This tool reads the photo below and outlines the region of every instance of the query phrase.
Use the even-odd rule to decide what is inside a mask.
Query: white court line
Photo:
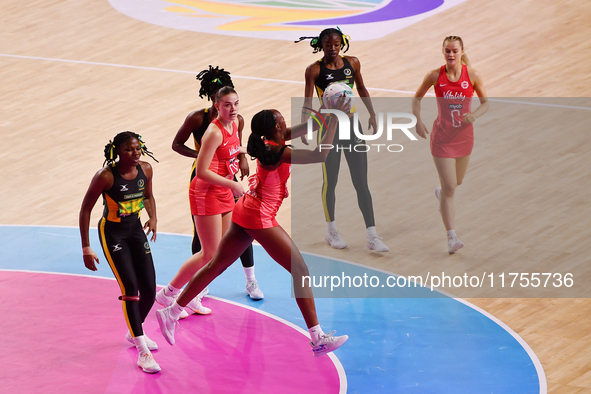
[[[206,297],[247,309],[275,320],[295,330],[303,335],[310,340],[310,336],[308,332],[300,327],[286,320],[262,310],[246,305],[214,296],[206,295]],[[338,374],[339,378],[339,394],[346,394],[348,385],[347,380],[346,373],[338,357],[331,352],[327,354],[333,363]],[[60,275],[91,278],[96,279],[103,279],[115,281],[115,278],[88,275],[45,271],[13,269],[0,269],[0,271],[11,272],[36,273],[41,274]],[[165,287],[161,285],[156,285],[160,287]]]
[[[500,99],[489,99],[489,101],[508,103],[515,104],[532,105],[537,106],[541,106],[559,108],[574,109],[587,110],[591,110],[591,108],[589,107],[571,106],[567,105],[553,104],[544,103],[530,102],[514,100]]]
[[[233,301],[217,297],[215,296],[208,295],[204,296],[207,297],[238,306],[245,308],[264,315],[268,317],[276,320],[288,326],[304,335],[307,339],[311,339],[309,332],[294,324],[286,320],[259,309]],[[347,393],[347,388],[348,386],[346,373],[338,357],[331,352],[327,354],[331,359],[337,371],[339,378],[339,388],[340,386],[339,394],[343,394]]]
[[[0,54],[0,57],[6,57],[23,59],[49,61],[61,62],[79,64],[103,66],[153,71],[189,74],[196,74],[199,72],[191,71],[179,70],[150,67],[127,65],[108,63],[84,61],[30,56],[6,54]],[[570,109],[587,110],[591,111],[591,107],[570,106],[566,105],[528,102],[515,100],[493,99],[489,98],[489,101],[528,105],[541,106]],[[262,81],[304,85],[303,81],[295,81],[245,76],[241,76],[232,74],[232,78],[239,79],[255,80]],[[386,92],[404,94],[414,95],[416,92],[391,89],[377,88],[366,87],[370,90]],[[436,96],[428,92],[427,96]]]
[[[197,74],[198,72],[194,71],[190,71],[158,68],[139,66],[108,63],[84,61],[64,59],[50,58],[29,56],[5,54],[0,54],[0,57],[5,57],[35,60],[50,61],[70,63],[78,64],[91,65],[104,66],[120,68],[126,68],[142,70],[165,72],[188,74]],[[298,84],[303,84],[303,82],[274,79],[243,76],[239,76],[232,74],[231,78],[242,79],[257,80],[261,81],[274,82]]]
[[[538,377],[540,389],[540,394],[547,394],[547,384],[545,372],[541,363],[535,353],[523,338],[495,316],[463,299],[457,297],[440,289],[433,289],[471,308],[484,315],[496,323],[512,336],[520,344],[530,357],[535,367]],[[256,311],[284,323],[297,330],[304,335],[309,337],[308,333],[299,327],[289,322],[278,317],[252,307],[216,297],[208,296],[216,299]],[[323,258],[334,260],[375,271],[384,273],[390,275],[401,276],[395,273],[342,259],[302,251],[300,253]],[[341,383],[341,392],[346,394],[347,381],[345,371],[337,357],[331,354],[331,358],[339,374],[339,378]],[[115,280],[111,278],[87,275],[23,270],[0,269],[0,271],[8,271],[31,272],[77,276],[81,276]],[[33,225],[4,225],[0,224],[0,227],[36,227],[77,228],[73,226],[55,226]],[[185,234],[165,233],[171,235],[191,236]],[[342,391],[344,386],[345,391]]]
[[[436,291],[479,312],[497,324],[513,337],[523,348],[529,356],[535,367],[538,377],[540,389],[540,394],[547,394],[547,382],[545,372],[540,361],[535,353],[523,338],[520,337],[516,332],[503,322],[491,314],[475,305],[463,299],[457,297],[441,289],[434,289],[431,291]],[[401,275],[391,272],[362,264],[356,263],[343,259],[308,252],[300,251],[303,255],[308,255],[341,262],[345,263],[394,276],[401,276]],[[418,286],[427,288],[429,287],[420,285]]]
[[[50,235],[55,236],[64,237],[75,238],[79,238],[79,236],[75,236],[62,234],[51,233],[43,232],[38,232],[38,234]]]

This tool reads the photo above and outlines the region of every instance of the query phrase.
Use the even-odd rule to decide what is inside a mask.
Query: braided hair
[[[263,110],[254,115],[251,122],[251,134],[248,141],[247,148],[248,154],[254,158],[252,159],[258,159],[261,164],[266,165],[275,165],[280,161],[283,153],[287,145],[284,146],[278,151],[265,143],[264,139],[271,140],[276,124],[275,113],[271,110]]]
[[[344,51],[346,53],[349,48],[350,37],[348,35],[344,35],[338,26],[335,28],[328,28],[323,30],[318,37],[300,37],[299,40],[293,42],[297,43],[310,38],[310,46],[314,49],[313,53],[319,52],[323,50],[323,42],[330,36],[334,34],[338,35],[341,40],[341,49],[345,48]]]
[[[135,138],[139,141],[142,153],[142,155],[147,155],[153,159],[157,162],[158,161],[149,150],[141,138],[141,136],[133,132],[129,131],[119,132],[105,147],[104,150],[105,161],[103,163],[103,167],[105,164],[109,165],[113,165],[118,155],[117,148],[121,146],[125,142],[133,138]]]
[[[207,97],[209,101],[211,97],[222,87],[227,86],[234,87],[229,73],[223,69],[221,69],[217,65],[214,69],[210,64],[208,70],[204,70],[197,74],[196,79],[201,81],[201,86],[199,93],[200,98]]]

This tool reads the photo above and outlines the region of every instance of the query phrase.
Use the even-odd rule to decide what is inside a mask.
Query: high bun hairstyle
[[[269,140],[272,138],[276,125],[275,113],[271,110],[263,110],[254,115],[251,122],[251,134],[248,141],[247,148],[247,153],[254,158],[258,159],[261,164],[266,165],[272,165],[276,164],[280,161],[284,151],[287,146],[284,146],[278,151],[265,143],[265,140]]]
[[[134,138],[138,140],[140,144],[141,150],[143,155],[147,155],[153,159],[158,162],[142,140],[140,135],[130,131],[119,132],[105,147],[104,150],[105,161],[103,163],[103,167],[105,164],[109,165],[113,165],[118,155],[117,149],[124,143],[129,140]]]
[[[200,98],[208,97],[207,98],[209,101],[212,96],[214,96],[219,89],[225,86],[229,86],[233,88],[234,86],[229,73],[223,69],[221,69],[217,65],[214,69],[210,64],[208,70],[204,70],[197,74],[196,79],[201,81],[201,86],[199,93]]]
[[[304,40],[310,39],[310,46],[314,49],[313,53],[319,52],[323,50],[322,46],[324,41],[331,35],[335,34],[339,36],[341,40],[341,50],[345,47],[344,52],[346,52],[349,48],[350,37],[348,35],[344,35],[338,26],[337,28],[328,28],[323,30],[318,37],[300,37],[298,41],[293,41],[296,43],[300,42]]]
[[[446,42],[453,42],[457,41],[460,45],[462,50],[464,50],[464,46],[463,41],[460,36],[447,36],[443,41],[442,46],[445,46]],[[469,66],[471,65],[469,60],[465,52],[464,52],[461,57],[461,62],[466,65]]]

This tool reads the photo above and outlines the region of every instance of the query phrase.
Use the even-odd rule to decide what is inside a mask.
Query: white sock
[[[181,306],[175,301],[171,307],[170,305],[170,313],[173,318],[177,320],[178,320],[181,314],[184,309],[185,308]]]
[[[256,280],[255,275],[254,269],[255,267],[253,266],[251,267],[243,267],[245,272],[246,280],[249,282]]]
[[[324,333],[319,324],[315,326],[308,329],[313,343],[316,344],[322,335],[324,335]]]
[[[142,355],[150,352],[148,348],[146,342],[145,337],[146,336],[142,335],[141,336],[133,337],[133,341],[138,351],[139,355]]]
[[[378,237],[377,232],[375,226],[371,226],[367,228],[367,237],[368,239],[372,239]]]
[[[456,233],[454,229],[447,231],[447,235],[448,239],[452,239],[451,238],[456,236]]]
[[[338,231],[336,225],[335,221],[331,222],[327,222],[327,228],[328,232],[334,232]]]
[[[165,288],[164,292],[166,296],[175,296],[181,293],[181,289],[178,289],[170,284],[168,284]]]

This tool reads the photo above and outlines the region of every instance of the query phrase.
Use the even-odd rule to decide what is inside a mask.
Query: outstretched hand
[[[352,105],[352,97],[342,96],[337,99],[337,100],[334,106],[334,109],[336,109],[342,112],[348,113],[351,109]]]

